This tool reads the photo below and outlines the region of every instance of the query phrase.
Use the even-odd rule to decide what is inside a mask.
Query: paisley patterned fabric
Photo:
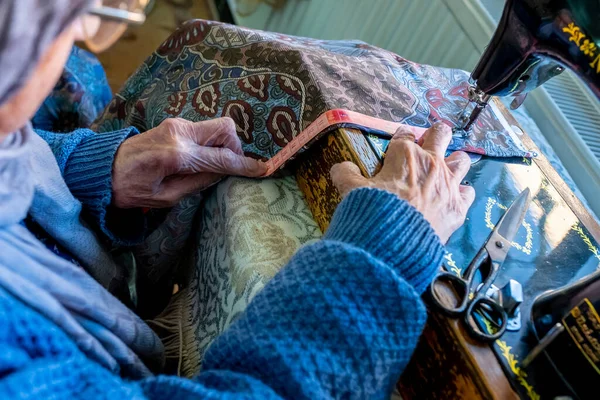
[[[413,63],[385,50],[357,41],[324,41],[251,30],[209,21],[195,20],[185,24],[149,57],[110,104],[97,126],[100,131],[114,130],[127,125],[133,125],[142,131],[152,128],[169,116],[198,121],[227,115],[234,120],[246,154],[259,159],[271,158],[320,115],[327,110],[341,108],[392,121],[426,127],[439,120],[454,126],[467,101],[468,75],[465,71],[444,69]],[[455,138],[450,148],[495,156],[528,156],[529,152],[520,146],[520,141],[507,134],[501,124],[487,109],[478,120],[470,139]]]
[[[228,178],[206,195],[205,203],[193,224],[198,230],[193,233],[190,259],[186,262],[181,280],[185,284],[161,316],[149,323],[175,333],[164,341],[168,356],[179,360],[178,373],[188,377],[198,373],[205,350],[215,338],[228,327],[235,317],[245,309],[250,301],[287,262],[299,247],[320,238],[321,233],[298,188],[294,177],[257,180],[242,178]]]

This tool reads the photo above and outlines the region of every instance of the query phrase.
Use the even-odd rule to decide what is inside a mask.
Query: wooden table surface
[[[460,322],[430,311],[427,325],[412,359],[398,384],[398,390],[404,399],[446,399],[451,398],[482,399],[511,399],[519,397],[511,386],[501,366],[489,345],[481,343],[470,337]],[[344,161],[351,161],[358,165],[364,176],[372,176],[382,166],[362,132],[351,129],[339,129],[311,147],[305,155],[296,163],[296,175],[298,183],[321,230],[325,231],[335,208],[341,199],[339,194],[330,180],[329,171],[332,165]],[[547,177],[596,240],[600,239],[600,229],[595,221],[542,154],[541,155],[533,161]],[[497,101],[499,107],[509,122],[513,125],[519,125],[511,114]],[[523,134],[526,147],[532,149],[538,148]],[[451,299],[455,295],[449,289],[444,295]]]

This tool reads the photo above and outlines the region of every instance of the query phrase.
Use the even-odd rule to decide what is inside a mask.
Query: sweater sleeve
[[[48,143],[56,159],[64,180],[72,194],[83,204],[85,212],[100,230],[116,245],[130,245],[139,242],[143,237],[146,230],[146,220],[141,209],[121,210],[111,207],[112,197],[112,168],[116,152],[121,143],[139,132],[132,127],[116,131],[98,134],[88,129],[81,129],[68,133],[54,133],[36,129],[37,134]]]
[[[13,304],[3,306],[0,298],[0,338],[0,345],[9,356],[0,359],[0,395],[59,395],[66,398],[92,393],[100,398],[132,397],[143,395],[149,398],[206,399],[356,398],[389,399],[390,393],[411,356],[426,320],[426,310],[419,296],[430,282],[441,261],[443,248],[430,226],[415,209],[392,194],[374,189],[360,189],[353,192],[341,203],[323,240],[302,248],[253,300],[246,310],[210,347],[205,356],[202,372],[193,380],[164,376],[152,377],[139,382],[126,381],[110,373],[82,355],[71,341],[63,340],[64,333]],[[18,320],[12,327],[5,320]]]
[[[419,212],[407,203],[390,193],[374,189],[359,189],[350,193],[337,209],[328,231],[320,242],[302,248],[282,271],[273,278],[255,298],[241,317],[211,345],[207,352],[199,382],[204,382],[220,370],[234,371],[258,379],[283,398],[353,398],[388,399],[397,380],[410,359],[426,320],[426,310],[419,296],[427,287],[441,264],[444,248],[430,226]]]

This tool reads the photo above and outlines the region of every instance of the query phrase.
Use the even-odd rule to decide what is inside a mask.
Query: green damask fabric
[[[186,263],[181,289],[165,312],[150,324],[167,329],[172,334],[166,340],[167,356],[179,359],[178,372],[184,376],[191,376],[199,371],[203,355],[209,345],[246,307],[250,301],[287,262],[300,246],[319,239],[321,233],[293,177],[258,180],[232,177],[225,180],[206,194],[205,201],[193,224],[198,230],[192,233],[191,255]]]

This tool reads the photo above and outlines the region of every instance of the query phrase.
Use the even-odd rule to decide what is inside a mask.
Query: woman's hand
[[[174,118],[163,121],[158,127],[128,139],[120,146],[116,154],[113,169],[113,204],[120,208],[146,207],[157,208],[173,206],[188,194],[202,190],[216,182],[224,175],[237,175],[257,178],[266,172],[265,164],[253,159],[244,157],[234,123],[230,118],[221,118],[196,123]]]
[[[468,210],[474,200],[475,192],[472,187],[460,185],[470,168],[470,159],[465,152],[456,152],[444,159],[445,152],[450,142],[452,135],[451,129],[446,125],[439,123],[426,131],[419,141],[420,146],[416,144],[414,135],[408,130],[401,128],[396,132],[389,146],[382,170],[371,179],[363,178],[358,167],[350,161],[335,165],[331,171],[333,181],[343,197],[353,189],[364,187],[373,187],[389,191],[406,200],[424,215],[425,219],[429,222],[443,243],[447,242],[452,233],[463,224]]]

